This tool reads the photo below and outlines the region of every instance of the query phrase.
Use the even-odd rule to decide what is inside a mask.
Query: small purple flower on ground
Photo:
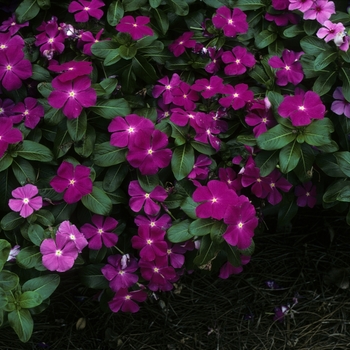
[[[118,312],[118,311],[135,313],[139,311],[140,307],[135,301],[140,302],[144,302],[147,298],[147,294],[145,291],[141,290],[128,291],[127,289],[120,289],[115,295],[112,300],[109,301],[108,304],[110,308],[113,312]]]
[[[12,196],[16,199],[10,199],[8,204],[12,211],[18,212],[24,218],[30,216],[34,211],[39,210],[42,206],[42,196],[37,196],[38,192],[38,188],[31,184],[26,184],[25,186],[19,187],[12,191]]]

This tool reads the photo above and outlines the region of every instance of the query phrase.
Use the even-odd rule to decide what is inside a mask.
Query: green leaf
[[[235,6],[239,8],[243,11],[252,10],[254,10],[267,6],[259,0],[238,0],[235,5]]]
[[[105,58],[113,51],[117,49],[118,49],[119,45],[118,43],[110,40],[105,40],[107,41],[101,41],[93,44],[91,48],[92,53],[96,56],[98,57]]]
[[[31,79],[38,81],[43,82],[51,81],[52,77],[51,78],[50,72],[41,66],[37,64],[33,64],[32,67],[32,74]]]
[[[119,53],[122,58],[126,60],[132,59],[135,56],[137,52],[137,48],[134,46],[129,46],[121,45],[119,48]]]
[[[37,0],[37,2],[40,8],[44,10],[48,10],[51,6],[51,1],[49,0]]]
[[[27,342],[31,337],[33,330],[33,328],[34,324],[30,313],[29,310],[23,309],[16,309],[8,314],[8,320],[10,325],[14,330],[19,338],[22,342]]]
[[[14,175],[19,183],[23,186],[28,183],[35,183],[36,178],[36,174],[34,169],[31,164],[27,160],[20,158],[15,158],[12,164],[12,168]]]
[[[7,241],[3,239],[0,239],[0,271],[2,270],[4,265],[7,261],[11,248],[11,244]]]
[[[304,34],[304,30],[303,26],[298,24],[299,25],[292,25],[283,31],[283,35],[288,38],[292,38],[297,36],[301,34]]]
[[[29,238],[33,244],[40,247],[41,244],[44,239],[49,237],[41,226],[37,224],[30,224],[28,228],[28,234]]]
[[[155,8],[151,10],[152,18],[154,18],[161,33],[164,35],[166,34],[169,28],[169,20],[167,16],[162,10],[158,8],[156,10]]]
[[[86,158],[90,156],[94,149],[96,137],[96,133],[94,127],[88,124],[87,127],[86,133],[82,140],[74,145],[74,149],[77,154],[81,156]]]
[[[40,9],[39,5],[37,4],[37,0],[23,0],[16,9],[15,13],[18,23],[22,23],[30,20],[34,18],[39,13]]]
[[[111,145],[110,142],[103,142],[105,143],[97,144],[96,146],[93,155],[93,160],[96,165],[103,167],[108,167],[119,164],[125,162],[125,155],[127,151],[127,148],[118,148]]]
[[[333,154],[336,159],[340,169],[347,177],[350,177],[350,152],[346,151],[341,151],[343,152],[337,152]]]
[[[1,288],[0,289],[0,313],[3,312],[5,307],[8,303],[7,293]],[[3,323],[3,315],[0,315],[0,328]]]
[[[204,265],[212,263],[211,262],[216,256],[218,252],[218,248],[216,243],[212,241],[209,235],[202,237],[200,246],[199,253],[195,258],[193,261],[197,266],[204,268],[203,264]]]
[[[305,144],[301,144],[301,150],[300,159],[298,164],[294,171],[298,177],[301,182],[305,182],[311,179],[312,175],[312,171],[315,159],[315,156],[312,148],[310,145],[303,143]]]
[[[55,291],[58,286],[60,282],[60,276],[56,274],[48,274],[50,275],[46,275],[35,278],[33,278],[25,282],[22,287],[22,291],[24,292],[29,291],[33,291],[39,294],[42,298],[44,300],[50,297],[53,292]]]
[[[154,68],[153,67],[147,60],[147,59],[142,56],[137,56],[132,59],[132,65],[135,75],[137,76],[145,82],[149,84],[153,84],[158,78]]]
[[[142,6],[146,5],[148,1],[146,0],[122,0],[123,5],[125,10],[125,12],[130,12],[139,10]]]
[[[193,238],[193,236],[189,233],[188,229],[190,224],[190,221],[191,220],[187,219],[172,225],[167,231],[167,232],[166,236],[169,241],[173,243],[181,243]]]
[[[161,5],[162,0],[149,0],[149,3],[151,7],[155,9],[156,8]]]
[[[320,146],[325,145],[331,142],[331,138],[330,135],[334,130],[333,124],[329,118],[323,118],[325,119],[315,120],[309,125],[305,129],[303,133],[304,138],[306,143],[312,146]]]
[[[80,279],[81,281],[86,287],[94,289],[104,289],[108,288],[109,283],[108,281],[104,276],[101,271],[101,268],[105,266],[105,264],[101,263],[103,264],[92,264],[85,266],[80,269]]]
[[[336,71],[328,71],[327,73],[323,73],[319,75],[319,76],[316,80],[313,86],[312,90],[322,96],[324,95],[332,89],[334,84],[335,84],[338,74],[338,72]]]
[[[13,158],[7,153],[5,153],[0,159],[0,171],[1,173],[4,169],[5,170],[10,167],[13,161]]]
[[[347,177],[340,169],[337,160],[333,154],[319,154],[316,159],[316,163],[319,168],[327,175],[331,177],[338,177],[343,178]]]
[[[180,207],[189,217],[193,219],[197,219],[196,212],[196,207],[200,204],[195,202],[194,202],[192,198],[191,197],[187,197],[183,202]]]
[[[348,192],[350,189],[350,182],[348,181],[339,180],[328,187],[323,196],[323,201],[326,203],[331,203],[337,201],[337,198],[342,196],[341,195],[344,191]]]
[[[15,289],[17,286],[19,282],[19,277],[14,273],[7,270],[4,270],[0,272],[0,288],[1,288],[5,291],[9,291]]]
[[[112,119],[117,116],[125,116],[131,113],[131,111],[130,107],[128,103],[124,98],[119,98],[121,99],[102,100],[97,102],[98,103],[94,106],[89,108],[91,111],[100,116],[106,119]]]
[[[226,231],[227,227],[227,226],[224,222],[220,221],[215,221],[212,226],[211,228],[210,235],[211,239],[218,244],[220,244],[224,242],[224,240],[222,236],[225,231]]]
[[[168,3],[172,8],[176,15],[180,16],[184,16],[188,15],[189,11],[189,7],[185,0],[167,0]]]
[[[112,203],[110,199],[105,193],[105,192],[95,186],[93,186],[93,192],[85,196],[83,196],[81,200],[84,206],[92,212],[96,214],[108,216],[112,208]]]
[[[316,38],[317,37],[311,36],[305,36],[307,37],[303,37],[300,41],[300,45],[305,53],[309,55],[317,56],[323,52],[327,51],[331,47],[325,43],[324,40]]]
[[[267,176],[275,169],[278,162],[279,156],[278,158],[279,152],[280,151],[276,150],[274,151],[262,151],[258,153],[257,154],[255,158],[255,162],[257,166],[260,170],[260,175],[264,177]]]
[[[39,247],[33,246],[22,248],[16,258],[16,262],[18,266],[24,269],[27,269],[34,268],[42,266],[41,259],[42,261],[42,255],[40,251]]]
[[[195,160],[194,151],[192,147],[188,142],[186,144],[179,146],[174,149],[171,161],[171,165],[173,173],[175,177],[178,181],[184,178],[190,173],[193,168]]]
[[[262,66],[256,64],[253,69],[248,72],[248,75],[253,79],[262,84],[267,85],[270,79],[268,75],[266,73]]]
[[[287,145],[282,148],[279,154],[279,162],[281,170],[282,173],[286,174],[294,169],[297,165],[300,159],[301,153],[301,147],[299,143],[295,140],[293,142]]]
[[[82,140],[86,132],[87,126],[87,116],[84,110],[82,112],[78,118],[71,119],[67,119],[67,129],[70,136],[72,140],[76,142]]]
[[[34,160],[42,162],[49,162],[53,159],[53,155],[49,148],[39,143],[28,140],[25,140],[18,146],[17,151],[18,156],[20,156],[28,160]]]
[[[6,231],[10,231],[14,229],[20,225],[24,222],[24,219],[16,212],[9,211],[5,216],[4,215],[1,221],[1,228]]]
[[[170,125],[172,130],[171,137],[173,137],[175,140],[175,144],[178,146],[185,144],[187,139],[187,136],[189,132],[189,125],[182,127],[175,124],[171,122],[169,122]]]
[[[114,1],[109,5],[107,13],[107,21],[110,26],[115,27],[119,22],[124,15],[124,9],[122,4],[121,1]]]
[[[269,31],[270,30],[262,30],[255,38],[255,44],[258,49],[261,49],[266,47],[273,43],[277,38],[277,34]]]
[[[100,82],[100,86],[104,89],[105,93],[105,96],[110,96],[115,90],[118,84],[118,80],[114,78],[106,78]],[[104,96],[101,97],[104,98]]]
[[[305,22],[304,20],[304,25],[303,25],[305,33],[310,36],[314,34],[319,27],[319,23],[318,25],[317,21],[310,20],[306,20]]]
[[[298,207],[296,203],[294,194],[290,193],[284,195],[282,202],[279,204],[278,215],[278,226],[282,227],[287,225],[290,224],[291,219],[295,216],[298,210]]]
[[[338,52],[333,49],[329,49],[319,54],[316,59],[314,63],[314,67],[315,71],[321,71],[331,63],[336,60],[338,56]]]
[[[215,149],[210,146],[209,144],[205,144],[200,142],[195,141],[191,141],[190,143],[192,147],[200,153],[207,155],[212,155],[216,153]]]
[[[340,78],[343,82],[342,91],[345,98],[349,103],[350,101],[350,68],[341,67],[340,72]]]
[[[105,59],[103,64],[107,67],[112,65],[120,61],[122,58],[119,53],[119,48],[111,51],[110,51]]]
[[[103,180],[103,189],[107,192],[113,192],[118,189],[127,175],[129,170],[127,165],[126,163],[122,163],[117,165],[109,167],[107,171]]]
[[[264,150],[276,150],[282,148],[296,139],[297,135],[290,129],[282,125],[278,124],[278,125],[272,128],[266,132],[260,135],[257,140],[257,143],[260,148]]]
[[[224,242],[223,249],[226,252],[228,261],[230,264],[236,267],[237,267],[241,266],[241,262],[240,255],[238,249],[234,246],[232,246],[226,242]]]
[[[189,233],[193,236],[203,236],[209,234],[210,234],[212,227],[216,221],[215,221],[212,219],[197,219],[190,224],[189,229]]]
[[[40,294],[35,291],[26,291],[20,295],[19,302],[20,307],[26,309],[35,307],[41,304],[43,300]]]
[[[137,173],[137,175],[139,183],[143,190],[149,193],[158,185],[159,185],[159,178],[157,174],[153,175],[142,175],[139,170]]]
[[[53,226],[55,222],[55,218],[51,211],[43,209],[39,209],[41,210],[35,212],[36,220],[36,221],[45,226],[50,227],[48,226]]]

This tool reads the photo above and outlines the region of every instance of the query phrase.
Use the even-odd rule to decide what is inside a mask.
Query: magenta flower
[[[235,85],[234,87],[228,84],[223,87],[222,93],[228,96],[219,99],[220,105],[227,108],[231,106],[235,110],[241,109],[241,108],[245,107],[246,103],[252,101],[254,97],[254,93],[248,89],[249,85],[242,83]]]
[[[118,235],[112,232],[117,226],[118,221],[111,217],[106,217],[99,215],[93,215],[91,220],[94,225],[87,223],[82,226],[80,230],[85,236],[88,240],[89,248],[95,250],[99,250],[104,246],[108,248],[113,247],[118,241]]]
[[[272,0],[272,7],[276,10],[285,10],[287,9],[289,4],[290,4],[289,0]]]
[[[164,104],[169,104],[173,102],[173,95],[172,93],[174,88],[179,86],[179,85],[181,81],[180,76],[176,73],[174,73],[170,79],[166,76],[159,80],[157,81],[163,85],[155,85],[152,91],[152,93],[153,97],[157,98],[161,95],[162,95]]]
[[[232,12],[229,8],[224,6],[219,8],[218,8],[215,14],[212,19],[213,25],[217,28],[223,30],[225,36],[230,37],[234,37],[238,34],[245,34],[248,30],[248,24],[246,20],[246,15],[243,11],[238,8],[234,8]]]
[[[331,109],[335,114],[339,115],[343,115],[343,114],[348,118],[350,118],[350,102],[347,101],[344,96],[342,91],[342,87],[337,87],[334,92],[333,94],[333,98],[336,99],[331,105]]]
[[[137,16],[136,19],[134,17],[130,16],[124,16],[117,25],[115,29],[120,32],[127,33],[129,33],[133,40],[138,40],[146,36],[153,36],[153,30],[149,27],[145,25],[150,22],[150,18],[145,16]]]
[[[95,90],[91,86],[91,80],[86,76],[81,76],[71,81],[62,82],[57,77],[52,80],[52,85],[55,90],[51,92],[48,98],[48,101],[51,106],[58,109],[63,108],[63,114],[69,119],[73,119],[78,118],[84,108],[90,107],[95,105],[97,99],[97,95]]]
[[[168,47],[169,51],[173,53],[175,57],[178,57],[185,52],[186,48],[194,48],[196,44],[196,41],[191,39],[194,33],[192,32],[185,32],[171,44]]]
[[[138,280],[138,276],[134,273],[138,268],[138,264],[135,258],[131,257],[127,254],[122,256],[122,255],[117,254],[108,257],[108,264],[101,268],[101,271],[105,278],[110,282],[109,285],[111,289],[115,292],[117,292],[121,289],[128,288],[134,285]]]
[[[237,193],[241,190],[242,186],[239,178],[237,178],[237,174],[235,172],[232,168],[219,168],[219,180],[227,184],[228,188],[233,190]]]
[[[201,95],[206,99],[210,98],[221,92],[224,86],[223,83],[223,79],[217,76],[212,76],[211,75],[210,80],[204,78],[202,79],[197,79],[193,85],[192,84],[191,89],[197,91],[201,92]]]
[[[18,89],[22,86],[22,80],[29,79],[32,75],[32,66],[30,61],[24,58],[24,54],[23,51],[14,46],[10,46],[5,50],[0,50],[0,80],[2,85],[5,89],[10,91]]]
[[[0,118],[3,117],[10,117],[12,114],[12,110],[15,105],[13,101],[9,99],[6,98],[3,100],[0,99]]]
[[[220,268],[219,277],[220,278],[225,279],[229,278],[232,274],[238,274],[242,272],[243,271],[243,267],[241,266],[237,267],[234,266],[228,262],[227,262]],[[241,255],[240,257],[242,265],[245,265],[249,263],[251,258],[250,256]]]
[[[331,16],[331,15],[336,13],[335,9],[335,5],[333,1],[323,0],[315,0],[310,8],[306,11],[304,13],[303,19],[306,20],[310,19],[312,20],[316,19],[319,23],[323,25],[325,21],[327,21]]]
[[[92,192],[93,186],[92,180],[90,178],[90,168],[83,165],[79,165],[75,166],[71,163],[64,160],[59,167],[57,171],[57,175],[50,182],[50,184],[54,189],[57,193],[65,192],[63,198],[68,204],[76,203],[84,196]]]
[[[184,265],[185,259],[184,253],[185,254],[187,250],[183,245],[177,244],[173,244],[169,242],[167,242],[167,254],[169,261],[170,265],[174,268],[180,268]]]
[[[193,110],[197,107],[196,106],[194,102],[199,100],[199,96],[197,92],[196,91],[192,89],[190,85],[184,82],[180,82],[180,84],[172,90],[173,98],[172,102],[176,105],[179,106],[183,106],[185,110]]]
[[[225,74],[233,76],[238,75],[244,74],[248,68],[246,67],[250,68],[255,65],[256,61],[253,54],[252,54],[244,47],[239,46],[235,46],[232,50],[232,52],[228,51],[224,52],[221,57],[223,62],[228,64],[224,69]]]
[[[74,16],[76,22],[88,22],[90,18],[91,17],[95,18],[99,20],[103,16],[103,12],[100,8],[104,6],[105,6],[104,2],[100,0],[93,0],[89,1],[83,0],[79,0],[77,1],[73,1],[69,4],[68,11],[70,13],[75,13]]]
[[[42,206],[42,196],[36,196],[38,193],[38,188],[35,186],[27,183],[24,187],[19,187],[12,191],[12,196],[16,199],[10,199],[8,204],[12,211],[19,212],[19,215],[25,218],[31,215],[34,211],[39,210]]]
[[[157,215],[160,210],[160,205],[154,201],[163,202],[167,198],[168,194],[165,189],[158,185],[150,193],[146,193],[139,184],[137,180],[129,182],[128,193],[131,197],[129,201],[129,207],[135,212],[139,212],[144,206],[144,210],[147,215]]]
[[[186,176],[190,179],[203,180],[207,178],[209,171],[209,167],[212,163],[212,161],[209,157],[202,154],[200,154],[197,158],[190,173]]]
[[[285,26],[289,24],[287,23],[298,24],[300,20],[300,17],[296,14],[289,11],[285,11],[285,12],[279,14],[275,14],[273,15],[269,13],[265,13],[265,19],[272,22],[272,21],[276,23],[277,26]]]
[[[66,237],[67,241],[71,240],[74,244],[78,253],[81,253],[84,247],[85,247],[89,244],[88,243],[85,237],[77,228],[77,227],[66,220],[67,221],[64,221],[60,224],[56,233],[56,238],[60,235]]]
[[[245,116],[245,122],[250,126],[254,126],[253,131],[254,135],[256,138],[263,133],[267,131],[267,129],[272,127],[272,126],[276,125],[276,122],[273,116],[272,110],[271,109],[261,108],[257,108],[255,109],[251,108],[249,113]]]
[[[193,121],[194,124],[197,114],[197,112],[184,110],[180,108],[172,108],[171,111],[170,121],[175,124],[180,126],[184,126],[188,124],[188,121]]]
[[[93,68],[92,67],[92,63],[87,61],[71,61],[60,64],[56,60],[51,60],[48,69],[56,73],[60,73],[61,74],[57,77],[60,82],[66,82],[74,79],[81,76],[88,75],[92,72]]]
[[[138,227],[138,234],[131,238],[132,248],[140,250],[139,254],[141,258],[146,261],[152,261],[156,259],[156,257],[165,256],[167,253],[167,244],[164,239],[165,231],[156,227],[151,227],[148,225],[142,225]]]
[[[159,217],[159,215],[157,216],[148,216],[146,217],[142,215],[138,215],[134,220],[134,223],[138,226],[144,225],[148,225],[151,227],[155,227],[159,228],[163,230],[166,230],[171,227],[172,222],[171,218],[168,214],[164,214]]]
[[[25,45],[25,43],[21,36],[17,35],[11,36],[10,32],[6,32],[8,33],[0,33],[0,50],[6,50],[8,47],[13,46],[17,47],[17,49],[21,48],[22,50]]]
[[[168,136],[164,133],[156,129],[151,133],[141,130],[137,139],[135,139],[126,157],[131,166],[139,169],[142,175],[153,175],[157,173],[159,169],[167,167],[170,163],[172,155],[172,151],[166,147],[168,144]]]
[[[254,234],[254,230],[258,225],[258,220],[254,206],[250,203],[248,198],[244,196],[240,196],[236,201],[236,205],[230,205],[227,210],[224,217],[224,221],[228,226],[225,232],[222,236],[228,244],[239,247],[237,249],[246,249],[251,245]]]
[[[312,119],[323,119],[326,111],[325,107],[321,100],[320,96],[316,93],[312,91],[307,91],[304,95],[304,93],[293,96],[285,96],[284,99],[278,108],[278,112],[281,117],[285,118],[290,117],[291,121],[294,126],[304,126],[310,124],[312,121]]]
[[[92,56],[91,48],[93,44],[94,44],[100,41],[100,39],[104,31],[104,28],[103,28],[96,34],[95,38],[91,32],[87,31],[81,34],[80,39],[80,40],[83,44],[82,43],[83,48],[83,52],[85,55]]]
[[[314,0],[289,0],[289,4],[290,2],[288,9],[291,10],[298,10],[304,13],[306,11],[309,9],[310,9],[314,2]]]
[[[211,62],[205,66],[205,71],[209,73],[214,74],[218,72],[221,66],[222,61],[221,57],[224,51],[221,47],[219,50],[214,49],[216,48],[209,47],[208,49],[208,53],[211,60]]]
[[[17,113],[19,113],[21,117],[21,121],[24,117],[24,124],[27,128],[34,129],[44,115],[45,114],[44,107],[40,104],[38,103],[37,99],[30,97],[24,98],[24,102],[19,102],[14,108],[13,106],[12,112]]]
[[[0,27],[0,31],[5,32],[9,32],[12,37],[18,30],[19,30],[24,27],[29,26],[29,22],[28,21],[21,24],[17,23],[16,18],[14,13],[13,12],[12,16],[7,19],[8,20],[3,21]]]
[[[147,298],[147,294],[145,291],[141,290],[128,291],[127,289],[120,289],[115,295],[112,300],[108,302],[110,309],[114,312],[118,312],[118,311],[135,313],[139,311],[140,307],[135,301],[140,302],[144,302]]]
[[[134,140],[138,138],[139,132],[140,130],[152,133],[154,129],[154,123],[150,120],[135,114],[131,114],[125,117],[115,117],[111,122],[108,127],[108,131],[112,133],[110,142],[112,146],[121,147],[129,147],[133,144]]]
[[[317,191],[316,186],[313,185],[311,181],[295,187],[295,194],[297,197],[297,205],[300,207],[304,207],[306,206],[312,208],[316,205],[317,199]]]
[[[274,56],[268,60],[269,65],[273,68],[278,69],[276,73],[277,80],[276,81],[277,85],[281,86],[285,86],[289,83],[296,85],[302,81],[304,77],[302,66],[299,60],[303,53],[304,52],[296,52],[285,49],[282,54],[282,59],[277,56]]]
[[[270,181],[270,190],[267,196],[267,199],[270,204],[275,205],[279,203],[282,199],[282,196],[278,189],[284,192],[289,192],[289,190],[293,187],[282,175],[279,171],[278,169],[274,169],[272,173],[267,177]]]
[[[341,23],[332,23],[331,21],[327,20],[323,23],[323,27],[318,30],[316,34],[318,38],[324,39],[326,43],[327,42],[331,41],[329,40],[334,40],[334,42],[338,43],[342,43],[343,42],[343,38],[345,35],[345,28],[343,24]]]
[[[11,119],[3,117],[0,117],[0,158],[2,158],[9,145],[10,144],[14,144],[19,142],[23,140],[23,137],[21,132],[17,129],[13,128],[13,123]]]
[[[212,180],[208,182],[207,186],[202,186],[197,188],[194,192],[192,197],[195,202],[202,202],[196,208],[196,216],[199,218],[213,218],[219,220],[224,218],[227,207],[231,204],[235,204],[238,197],[236,193],[232,190],[228,188],[227,184],[217,180]]]
[[[74,264],[75,260],[78,256],[78,252],[75,245],[73,241],[69,240],[66,236],[62,235],[57,235],[55,240],[50,238],[46,239],[42,242],[40,247],[40,251],[43,256],[42,259],[42,263],[44,267],[51,271],[65,272],[71,268]]]

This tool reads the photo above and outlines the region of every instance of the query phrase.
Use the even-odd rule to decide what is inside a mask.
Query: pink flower
[[[234,8],[232,14],[230,9],[224,6],[219,8],[218,8],[215,14],[212,19],[213,25],[217,28],[223,30],[225,36],[230,37],[234,37],[238,34],[245,34],[248,30],[248,24],[246,20],[246,15],[243,11],[238,8]]]
[[[345,35],[345,28],[343,24],[341,23],[332,23],[331,21],[327,20],[323,23],[324,27],[320,28],[317,32],[316,34],[318,38],[324,38],[325,42],[329,42],[330,40],[334,40],[334,42],[339,43],[343,43],[343,38]]]
[[[10,199],[8,204],[12,211],[18,212],[24,218],[26,218],[32,214],[35,210],[39,210],[42,206],[42,196],[36,196],[38,193],[38,188],[35,186],[27,183],[24,187],[19,187],[12,191],[12,196],[16,199]]]
[[[96,37],[94,37],[92,33],[88,31],[85,32],[81,34],[80,38],[81,44],[83,47],[83,52],[85,55],[92,56],[91,48],[93,44],[99,42],[104,30],[104,28],[102,28],[96,35]]]
[[[153,97],[157,98],[161,95],[162,95],[164,104],[168,104],[172,103],[173,99],[173,89],[179,85],[181,81],[180,77],[178,74],[174,73],[169,82],[169,77],[166,76],[159,80],[157,81],[163,85],[155,85],[152,92]]]
[[[22,86],[22,80],[29,79],[32,75],[32,66],[29,60],[25,59],[23,51],[14,46],[10,46],[5,50],[0,50],[0,80],[2,85],[5,89],[10,91],[18,89]]]
[[[331,109],[335,114],[340,115],[344,114],[347,118],[350,118],[350,102],[347,101],[344,96],[342,91],[342,87],[337,87],[334,92],[333,94],[333,98],[336,99],[331,105]]]
[[[248,67],[252,67],[255,65],[256,61],[253,55],[244,47],[237,46],[232,49],[232,52],[228,51],[224,52],[221,58],[224,63],[228,64],[224,69],[225,74],[233,76],[237,75],[241,75],[245,73]]]
[[[252,91],[248,90],[249,86],[243,83],[240,83],[235,86],[227,85],[223,88],[222,93],[228,96],[220,98],[219,101],[220,105],[227,108],[231,106],[235,110],[241,109],[241,108],[245,107],[246,103],[252,101],[254,97],[254,93]]]
[[[256,138],[263,133],[266,132],[268,127],[270,128],[275,125],[276,125],[276,122],[273,116],[272,110],[268,109],[264,106],[257,103],[255,103],[250,109],[249,113],[245,116],[245,122],[250,126],[254,126],[253,131],[254,135]],[[255,108],[252,107],[255,105]]]
[[[100,0],[95,0],[89,1],[83,0],[79,0],[77,1],[73,1],[69,4],[68,11],[70,13],[75,13],[74,16],[76,22],[87,22],[89,21],[89,17],[92,17],[100,20],[103,15],[103,11],[99,8],[105,6],[104,2]]]
[[[314,0],[289,0],[289,4],[290,2],[288,9],[291,10],[298,10],[302,12],[304,12],[311,8],[314,2]]]
[[[3,21],[0,27],[0,31],[4,32],[8,31],[12,37],[20,28],[22,28],[30,25],[28,21],[21,24],[17,23],[16,20],[15,14],[13,12],[12,16],[7,19],[8,20]]]
[[[76,78],[81,76],[88,75],[92,72],[93,68],[92,67],[92,63],[87,61],[71,61],[60,64],[55,60],[51,60],[48,69],[52,71],[61,74],[56,78],[61,82],[65,82],[70,81]]]
[[[212,161],[209,157],[202,154],[200,154],[197,158],[190,173],[188,174],[188,178],[190,179],[203,180],[207,178],[209,171],[209,167],[212,163]]]
[[[52,80],[52,85],[55,90],[51,92],[48,98],[48,101],[51,106],[58,109],[63,108],[63,114],[69,119],[73,119],[78,118],[84,108],[90,107],[95,105],[97,99],[97,95],[95,90],[91,86],[91,80],[86,76],[79,76],[73,80],[64,82],[60,81],[57,77]]]
[[[19,113],[21,116],[21,121],[24,117],[24,124],[27,128],[34,129],[44,115],[45,114],[44,107],[40,104],[38,103],[37,99],[30,97],[24,98],[24,102],[19,102],[12,110],[13,113]]]
[[[14,144],[19,142],[23,140],[23,137],[21,132],[17,129],[13,128],[13,123],[11,119],[3,117],[0,117],[0,158],[2,158],[9,145],[10,144]]]
[[[191,89],[196,91],[200,91],[202,96],[206,99],[210,98],[221,92],[223,87],[224,87],[223,83],[223,79],[217,76],[212,76],[211,75],[210,80],[204,78],[202,79],[197,79],[193,85],[192,84]]]
[[[157,227],[163,230],[166,230],[171,227],[172,222],[171,218],[168,214],[164,214],[159,217],[160,213],[156,216],[148,216],[146,217],[142,215],[138,215],[134,220],[134,223],[138,226],[144,225],[148,225],[151,227]]]
[[[294,126],[304,126],[310,124],[312,121],[312,119],[323,119],[326,111],[326,109],[320,98],[318,94],[312,91],[307,91],[304,95],[304,93],[293,96],[286,96],[278,108],[278,112],[280,116],[285,118],[290,117],[291,121]]]
[[[242,266],[238,266],[238,267],[232,265],[231,263],[227,262],[220,268],[219,276],[217,277],[224,279],[225,279],[229,278],[232,274],[238,274],[242,272],[243,271],[243,267]],[[244,265],[248,264],[250,260],[250,256],[246,256],[242,255],[240,256],[241,262],[241,264]]]
[[[118,290],[113,299],[108,302],[110,309],[114,312],[118,312],[118,311],[135,313],[139,311],[140,307],[135,301],[140,302],[144,302],[147,298],[147,294],[145,291],[141,290],[128,291],[126,288]]]
[[[185,110],[193,110],[197,107],[196,106],[194,101],[198,101],[199,100],[199,96],[197,92],[191,88],[191,86],[185,82],[180,82],[180,84],[172,90],[173,98],[172,102],[176,105],[184,107]]]
[[[145,16],[137,16],[136,19],[134,17],[130,16],[124,16],[117,25],[115,29],[120,32],[127,33],[129,33],[133,40],[138,40],[146,36],[153,36],[153,30],[149,27],[145,25],[150,22],[150,18]]]
[[[88,240],[89,248],[95,250],[99,250],[104,246],[108,248],[112,247],[116,244],[118,240],[118,236],[112,231],[117,227],[118,221],[111,217],[106,217],[99,215],[93,215],[91,220],[94,225],[87,223],[82,226],[80,230],[85,236]]]
[[[219,180],[227,184],[228,188],[233,190],[237,193],[241,190],[242,186],[239,178],[237,178],[237,174],[235,172],[232,168],[219,168]]]
[[[322,24],[331,17],[331,15],[336,13],[335,9],[335,5],[334,2],[326,0],[315,0],[312,6],[306,11],[304,13],[303,19],[306,20],[310,19],[312,20],[316,19],[320,24]]]
[[[164,133],[156,129],[151,134],[148,132],[140,131],[139,136],[132,145],[126,157],[131,166],[139,169],[142,175],[153,175],[157,173],[159,169],[167,167],[170,163],[172,155],[172,151],[170,149],[166,148],[168,144],[168,136]]]
[[[295,187],[295,194],[297,197],[297,205],[300,207],[304,207],[306,206],[312,208],[314,207],[317,201],[317,190],[315,185],[314,187],[311,181]]]
[[[18,35],[11,36],[11,33],[9,32],[5,33],[0,33],[0,50],[6,50],[8,47],[13,46],[17,47],[17,49],[21,48],[22,50],[25,45],[25,43],[23,39]]]
[[[55,240],[51,238],[45,240],[41,243],[40,250],[41,254],[43,255],[42,259],[42,263],[48,270],[53,271],[64,272],[70,269],[74,264],[75,260],[78,256],[78,252],[75,245],[73,241],[69,240],[66,236],[62,235],[57,235]]]
[[[85,247],[89,244],[88,243],[85,237],[77,228],[77,227],[66,220],[67,221],[64,221],[60,224],[56,233],[56,237],[59,235],[65,236],[67,240],[71,240],[74,243],[78,253],[81,253],[84,247]]]
[[[169,51],[173,53],[175,57],[178,57],[185,52],[186,48],[194,48],[196,44],[196,41],[191,39],[194,33],[192,32],[185,32],[171,44],[168,47]]]
[[[289,192],[289,190],[293,187],[282,175],[279,171],[278,169],[274,169],[272,173],[267,177],[269,179],[270,183],[270,190],[267,196],[267,199],[270,204],[275,205],[279,203],[282,199],[282,195],[281,194],[278,190],[279,189],[284,192]]]
[[[304,52],[296,52],[285,49],[282,54],[282,59],[277,56],[274,56],[268,60],[269,65],[273,68],[278,69],[276,73],[276,81],[277,85],[281,86],[285,86],[289,83],[296,85],[302,81],[304,77],[302,66],[299,60],[303,53]]]
[[[160,210],[160,205],[154,201],[163,202],[167,198],[168,194],[165,189],[158,185],[149,193],[148,193],[142,189],[137,180],[134,180],[129,183],[128,193],[131,197],[129,201],[129,205],[132,211],[139,212],[144,206],[144,210],[147,215],[157,215]]]
[[[65,191],[63,198],[68,204],[76,203],[84,196],[92,192],[92,188],[93,186],[92,181],[89,176],[90,176],[90,169],[84,165],[80,165],[74,166],[71,162],[63,161],[57,171],[57,175],[50,181],[50,185],[54,188],[55,191],[60,193]]]

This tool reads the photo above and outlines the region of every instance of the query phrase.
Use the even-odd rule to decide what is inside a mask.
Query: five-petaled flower
[[[146,25],[150,22],[150,18],[145,16],[138,16],[135,18],[131,16],[124,16],[117,25],[116,28],[117,31],[125,33],[129,33],[133,40],[138,40],[146,36],[153,36],[153,33],[154,34],[152,29]]]
[[[196,44],[196,41],[191,39],[194,33],[192,32],[185,32],[171,44],[168,46],[169,50],[173,53],[175,57],[178,57],[185,52],[186,48],[194,48]]]
[[[234,76],[243,74],[247,71],[247,67],[250,68],[254,66],[256,62],[254,55],[249,52],[245,47],[237,46],[230,51],[227,51],[223,53],[221,58],[224,63],[228,64],[224,69],[225,74]]]
[[[99,19],[103,16],[103,12],[100,8],[104,6],[105,5],[103,1],[99,0],[93,0],[89,1],[83,0],[79,0],[77,1],[73,1],[69,4],[68,11],[70,13],[74,13],[74,17],[76,22],[88,22],[90,17],[94,18]]]
[[[1,159],[5,152],[8,148],[9,144],[14,144],[19,142],[23,140],[23,136],[19,129],[13,128],[13,123],[11,119],[4,117],[0,117],[0,157]]]

